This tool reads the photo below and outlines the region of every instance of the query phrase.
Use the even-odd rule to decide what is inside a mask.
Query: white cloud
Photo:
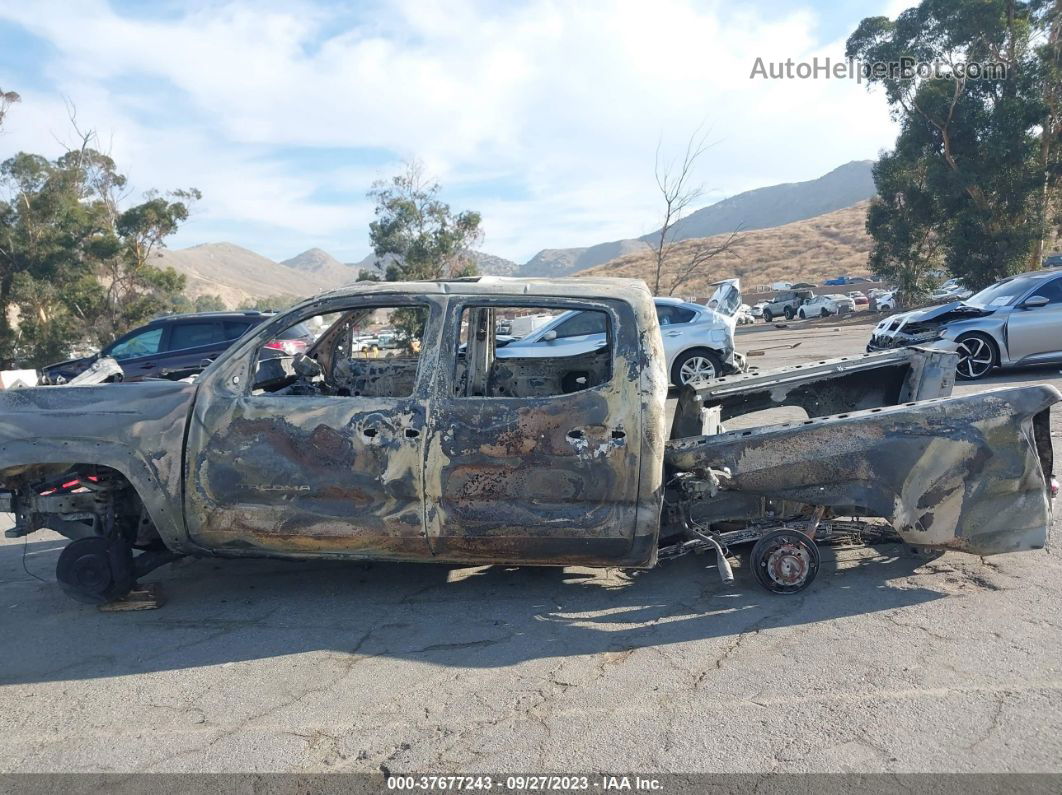
[[[369,207],[360,199],[316,201],[317,190],[347,188],[358,197],[382,168],[345,164],[307,167],[275,158],[278,147],[369,147],[422,158],[447,187],[473,197],[467,202],[484,212],[488,250],[523,260],[542,247],[588,244],[649,231],[657,219],[651,167],[657,142],[674,151],[699,124],[707,122],[717,143],[705,158],[701,177],[719,196],[781,181],[812,178],[850,159],[871,157],[895,137],[883,100],[851,81],[823,80],[768,82],[748,79],[754,60],[843,56],[843,42],[819,42],[816,15],[807,9],[767,19],[748,7],[675,1],[575,4],[536,0],[521,6],[465,0],[405,1],[368,11],[353,23],[321,5],[238,2],[197,6],[181,18],[122,18],[101,0],[76,4],[41,0],[0,9],[0,14],[53,43],[57,54],[45,67],[47,76],[78,105],[80,117],[107,134],[113,130],[115,157],[142,184],[163,187],[193,184],[205,190],[202,217],[216,230],[226,219],[275,227],[274,246],[348,240],[348,256],[365,250]],[[26,92],[26,102],[10,120],[11,133],[21,141],[64,126],[59,98]],[[517,185],[516,198],[491,192],[500,183]],[[182,243],[196,242],[194,221],[182,235]],[[294,253],[258,248],[275,257]]]

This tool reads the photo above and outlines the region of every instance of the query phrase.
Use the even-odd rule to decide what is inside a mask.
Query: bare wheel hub
[[[771,579],[780,585],[788,587],[796,585],[806,578],[811,566],[810,558],[805,551],[793,545],[787,544],[779,547],[771,553],[765,561],[767,572]]]

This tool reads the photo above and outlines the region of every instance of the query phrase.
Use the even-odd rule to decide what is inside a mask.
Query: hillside
[[[783,184],[757,189],[742,193],[691,213],[675,226],[674,241],[728,234],[738,229],[753,230],[776,227],[850,207],[875,195],[872,171],[873,161],[853,161],[837,168],[823,176],[810,181]],[[639,239],[652,243],[660,236],[658,230]]]
[[[179,250],[162,249],[152,264],[158,267],[172,267],[187,278],[187,294],[191,297],[202,295],[218,295],[231,308],[250,297],[258,298],[280,295],[306,296],[331,288],[333,283],[319,274],[287,267],[239,246],[223,242],[199,245]]]
[[[676,225],[674,239],[679,240],[728,234],[738,229],[751,230],[770,228],[814,217],[849,207],[872,197],[875,192],[872,175],[872,161],[853,161],[837,168],[823,176],[809,181],[776,185],[747,191],[693,212]],[[654,243],[659,234],[657,230],[636,239],[627,239],[580,248],[546,249],[539,252],[520,269],[519,276],[564,276],[587,270],[624,256],[636,254],[645,247]]]
[[[619,257],[635,253],[647,249],[647,245],[640,240],[626,239],[599,244],[584,248],[556,249],[545,249],[539,252],[519,269],[518,276],[536,276],[561,277],[605,263]]]
[[[284,261],[280,265],[300,271],[320,280],[330,286],[338,286],[352,282],[356,280],[361,266],[356,263],[342,263],[327,252],[319,248],[312,248]]]
[[[743,232],[734,251],[718,258],[706,275],[678,292],[682,295],[705,295],[709,283],[725,278],[740,276],[746,289],[778,281],[821,283],[824,279],[843,274],[852,275],[867,275],[867,259],[872,243],[864,228],[868,201],[853,206],[816,217],[773,228]],[[649,251],[620,257],[602,265],[582,271],[577,275],[630,277],[644,279],[652,286],[654,263]],[[694,243],[686,241],[675,246],[673,259],[678,260]]]

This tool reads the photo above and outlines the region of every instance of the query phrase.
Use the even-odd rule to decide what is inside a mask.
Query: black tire
[[[826,308],[823,308],[820,313],[821,318],[825,318],[829,317],[830,313]]]
[[[761,585],[768,591],[778,594],[793,594],[802,591],[814,581],[820,566],[819,550],[813,540],[797,530],[778,530],[759,538],[751,553],[751,567]]]
[[[115,600],[128,594],[134,583],[131,548],[123,542],[95,536],[74,540],[64,548],[57,563],[56,576],[64,592],[77,601],[90,604],[99,604]]]
[[[766,323],[772,322],[774,317],[772,313],[769,309],[765,309],[763,313],[763,318]]]
[[[792,308],[787,305],[784,309],[784,315],[787,320],[791,321],[794,317],[794,313]]]
[[[684,352],[677,357],[672,367],[671,374],[671,383],[682,388],[687,382],[683,380],[683,368],[688,364],[692,364],[698,359],[703,361],[698,364],[697,369],[703,372],[703,363],[710,364],[714,370],[714,374],[706,376],[707,380],[718,378],[723,374],[722,362],[717,353],[709,349],[703,348],[694,348]]]
[[[985,377],[999,364],[999,353],[994,340],[988,335],[976,331],[959,336],[956,341],[960,348],[960,359],[956,367],[957,377],[962,380],[977,380]]]
[[[799,311],[798,309],[798,315],[799,319],[803,320],[807,319],[806,315],[803,310],[804,309],[800,309]]]

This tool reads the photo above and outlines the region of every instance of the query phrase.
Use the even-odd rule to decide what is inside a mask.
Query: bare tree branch
[[[654,294],[665,292],[669,295],[705,272],[711,260],[733,249],[738,242],[740,229],[736,230],[722,243],[708,239],[701,241],[686,241],[679,250],[677,236],[679,225],[691,208],[704,194],[703,185],[692,181],[695,168],[700,158],[711,146],[708,140],[709,132],[699,127],[688,138],[682,158],[665,164],[661,158],[661,146],[658,141],[655,158],[655,179],[664,207],[662,223],[654,245]],[[678,263],[669,273],[668,264],[677,259]]]

